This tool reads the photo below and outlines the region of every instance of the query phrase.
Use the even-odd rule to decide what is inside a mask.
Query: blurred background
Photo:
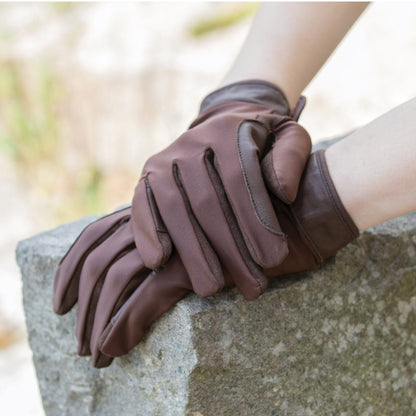
[[[19,272],[14,260],[14,249],[18,241],[38,232],[89,214],[103,214],[129,201],[143,163],[149,156],[162,149],[179,135],[196,115],[201,98],[216,87],[232,63],[245,37],[258,4],[244,2],[188,3],[0,3],[0,196],[1,231],[0,240],[0,402],[3,415],[43,415],[29,348],[26,339]],[[415,71],[416,57],[416,3],[382,3],[370,6],[305,92],[309,102],[301,120],[315,141],[343,134],[370,121],[384,112],[416,95]]]

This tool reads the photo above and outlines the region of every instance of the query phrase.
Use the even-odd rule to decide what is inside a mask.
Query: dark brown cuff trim
[[[245,80],[228,85],[217,90],[208,95],[202,102],[200,109],[200,113],[218,104],[231,101],[241,101],[264,105],[274,109],[278,114],[285,115],[289,115],[290,111],[290,107],[286,97],[281,89],[275,85],[267,81],[261,80]]]
[[[319,150],[311,155],[301,182],[298,195],[301,195],[292,206],[292,210],[308,240],[323,259],[330,257],[340,249],[359,236],[359,231],[351,218],[345,209],[341,201],[330,176],[326,162],[324,150]]]

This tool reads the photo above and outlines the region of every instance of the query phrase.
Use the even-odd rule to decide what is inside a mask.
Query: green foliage
[[[59,86],[44,64],[31,73],[35,77],[33,96],[29,92],[29,86],[25,84],[25,76],[14,62],[4,63],[0,68],[0,104],[1,118],[0,143],[2,149],[6,151],[22,169],[28,168],[54,156],[59,146],[59,132],[56,114],[56,104],[60,94]]]
[[[194,24],[189,28],[189,32],[192,36],[197,37],[205,35],[213,31],[220,29],[225,28],[237,23],[245,18],[254,14],[257,10],[259,3],[253,3],[245,3],[231,9],[223,12],[216,15],[201,19]]]
[[[59,14],[64,14],[74,9],[77,5],[77,3],[75,2],[68,2],[64,1],[62,2],[53,2],[49,3],[51,7],[53,10],[54,11]]]
[[[88,214],[98,214],[103,212],[102,184],[103,176],[98,166],[92,161],[87,161],[81,166],[75,168],[67,165],[64,158],[60,109],[65,95],[64,88],[46,63],[35,65],[31,68],[24,68],[16,62],[5,62],[0,67],[0,150],[11,159],[24,185],[49,207],[50,225]]]

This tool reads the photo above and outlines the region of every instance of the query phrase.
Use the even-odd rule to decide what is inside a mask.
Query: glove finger
[[[177,165],[173,165],[173,176],[166,176],[160,183],[152,184],[152,175],[149,178],[160,212],[177,251],[189,275],[195,277],[194,281],[196,285],[193,289],[199,296],[209,296],[221,290],[224,286],[224,278],[221,266],[217,256],[195,217],[190,206],[187,196],[181,184],[180,175]]]
[[[290,121],[280,125],[275,132],[276,136],[276,140],[271,151],[263,158],[261,165],[262,170],[265,181],[270,191],[276,196],[284,202],[288,204],[293,203],[296,198],[300,181],[307,161],[310,155],[312,145],[310,137],[306,130],[294,121]]]
[[[233,282],[247,300],[252,300],[258,297],[267,288],[267,280],[260,268],[254,263],[245,244],[229,202],[216,173],[212,166],[213,151],[209,151],[199,156],[195,156],[193,160],[177,161],[181,174],[182,184],[189,198],[193,213],[212,244],[222,264]],[[201,159],[198,163],[206,165],[206,169],[202,169],[195,174],[193,163],[197,157]],[[189,275],[194,289],[198,283],[199,275],[195,276]],[[213,187],[213,180],[217,183],[217,187]],[[222,191],[217,195],[217,189]]]
[[[151,324],[172,307],[191,291],[192,287],[182,263],[177,255],[172,255],[171,259],[164,269],[150,274],[111,320],[100,338],[100,349],[105,355],[114,357],[123,355],[127,353],[141,341]]]
[[[99,339],[106,326],[110,323],[111,318],[117,313],[120,308],[140,285],[151,271],[145,268],[137,251],[134,247],[133,249],[114,263],[109,270],[103,284],[99,299],[98,299],[93,326],[91,334],[90,348],[92,355],[92,360],[94,367],[99,368],[108,367],[111,363],[113,358],[102,354],[98,345]]]
[[[241,123],[239,127],[237,140],[238,152],[230,146],[225,147],[216,153],[215,167],[218,172],[246,243],[252,257],[257,264],[264,268],[271,267],[281,263],[288,254],[286,238],[280,227],[262,177],[256,142],[262,142],[255,136],[270,135],[264,125],[252,120]]]
[[[78,341],[78,355],[90,355],[90,338],[95,315],[96,307],[104,280],[111,265],[124,255],[135,247],[131,230],[130,222],[127,222],[122,225],[110,236],[105,240],[89,254],[84,263],[81,273],[79,283],[79,294],[77,315],[76,334]]]
[[[172,250],[172,245],[171,240],[159,211],[151,188],[147,178],[142,178],[139,182],[136,188],[133,200],[132,213],[132,222],[137,250],[138,250],[145,266],[151,269],[157,269],[165,264],[169,258]]]
[[[91,251],[93,250],[107,238],[122,224],[130,218],[130,208],[126,208],[99,219],[88,226],[84,230],[73,244],[61,261],[54,278],[53,308],[56,314],[64,314],[68,312],[76,302],[78,298],[79,277],[85,260]]]

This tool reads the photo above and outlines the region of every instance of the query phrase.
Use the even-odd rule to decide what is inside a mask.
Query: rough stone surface
[[[24,303],[28,332],[46,415],[232,416],[311,415],[361,416],[374,415],[416,415],[416,211],[364,232],[359,239],[342,250],[318,271],[272,280],[268,291],[258,300],[248,303],[233,289],[207,299],[200,299],[193,295],[186,298],[154,325],[145,340],[128,355],[115,360],[110,368],[102,370],[93,369],[88,359],[76,356],[75,324],[76,310],[61,318],[53,314],[51,305],[53,276],[59,260],[79,233],[92,218],[85,218],[22,241],[17,247],[17,259],[22,271]]]

